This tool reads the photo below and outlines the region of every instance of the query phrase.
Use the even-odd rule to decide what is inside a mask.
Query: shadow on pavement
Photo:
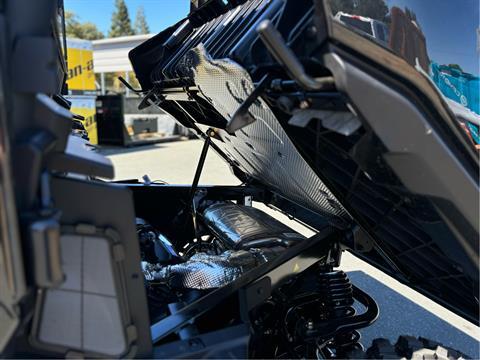
[[[149,151],[151,150],[164,148],[167,145],[157,144],[153,144],[149,145],[142,145],[126,147],[114,146],[99,146],[98,149],[99,153],[106,156],[121,154],[125,154],[144,151]]]
[[[387,338],[393,343],[395,343],[399,335],[421,336],[433,340],[440,342],[444,345],[460,351],[469,356],[475,359],[480,359],[479,345],[478,341],[422,307],[362,271],[352,271],[347,273],[351,281],[358,287],[368,293],[375,299],[379,306],[380,310],[380,315],[376,322],[369,327],[360,330],[362,337],[361,342],[365,347],[369,347],[373,339],[381,337]]]

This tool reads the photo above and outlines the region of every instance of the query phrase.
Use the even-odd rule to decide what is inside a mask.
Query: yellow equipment
[[[83,123],[92,144],[97,144],[98,142],[95,104],[96,94],[95,76],[93,65],[93,49],[91,41],[76,39],[67,39],[68,76],[67,80],[69,96],[67,98],[72,104],[71,111],[76,114],[82,115],[85,119]]]

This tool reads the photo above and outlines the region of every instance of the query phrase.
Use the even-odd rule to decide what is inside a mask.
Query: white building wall
[[[128,82],[128,72],[133,71],[128,56],[128,52],[135,47],[152,37],[155,34],[147,34],[145,35],[138,35],[105,39],[92,41],[93,47],[94,72],[100,74],[101,88],[101,93],[105,94],[105,73],[120,72],[126,73],[124,77]],[[175,131],[176,127],[175,119],[157,108],[150,113],[141,112],[135,113],[125,114],[125,126],[133,125],[135,121],[142,121],[142,119],[156,119],[157,123],[158,131],[166,136],[173,135],[187,135],[189,131],[182,127],[179,133]],[[126,97],[128,98],[130,94],[128,87],[126,90]]]
[[[94,69],[95,73],[122,72],[133,71],[128,56],[128,52],[132,49],[153,36],[155,34],[147,34],[145,35],[139,35],[111,38],[93,41],[93,51]]]

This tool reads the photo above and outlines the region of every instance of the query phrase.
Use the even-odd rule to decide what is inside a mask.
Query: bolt
[[[316,27],[312,25],[313,26],[308,27],[306,30],[306,36],[309,38],[313,38],[315,37],[317,33],[317,29]]]
[[[306,325],[306,326],[308,330],[312,330],[314,329],[314,325],[313,321],[308,321]]]
[[[308,101],[307,100],[303,100],[301,101],[300,101],[299,105],[300,109],[306,109],[310,107],[310,105]]]

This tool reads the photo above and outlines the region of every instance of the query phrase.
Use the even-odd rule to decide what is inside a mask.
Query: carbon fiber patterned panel
[[[256,119],[254,123],[237,132],[234,137],[224,131],[220,131],[219,136],[225,141],[217,142],[220,148],[230,157],[239,163],[243,171],[278,191],[281,195],[314,211],[321,213],[334,221],[339,218],[350,219],[348,213],[302,157],[288,137],[271,110],[260,97],[249,109],[250,114]],[[218,112],[227,119],[231,118],[240,105],[254,89],[253,81],[247,71],[238,64],[228,59],[212,59],[207,53],[202,44],[188,52],[189,63],[193,65],[194,79],[195,83],[204,96],[209,99]]]

